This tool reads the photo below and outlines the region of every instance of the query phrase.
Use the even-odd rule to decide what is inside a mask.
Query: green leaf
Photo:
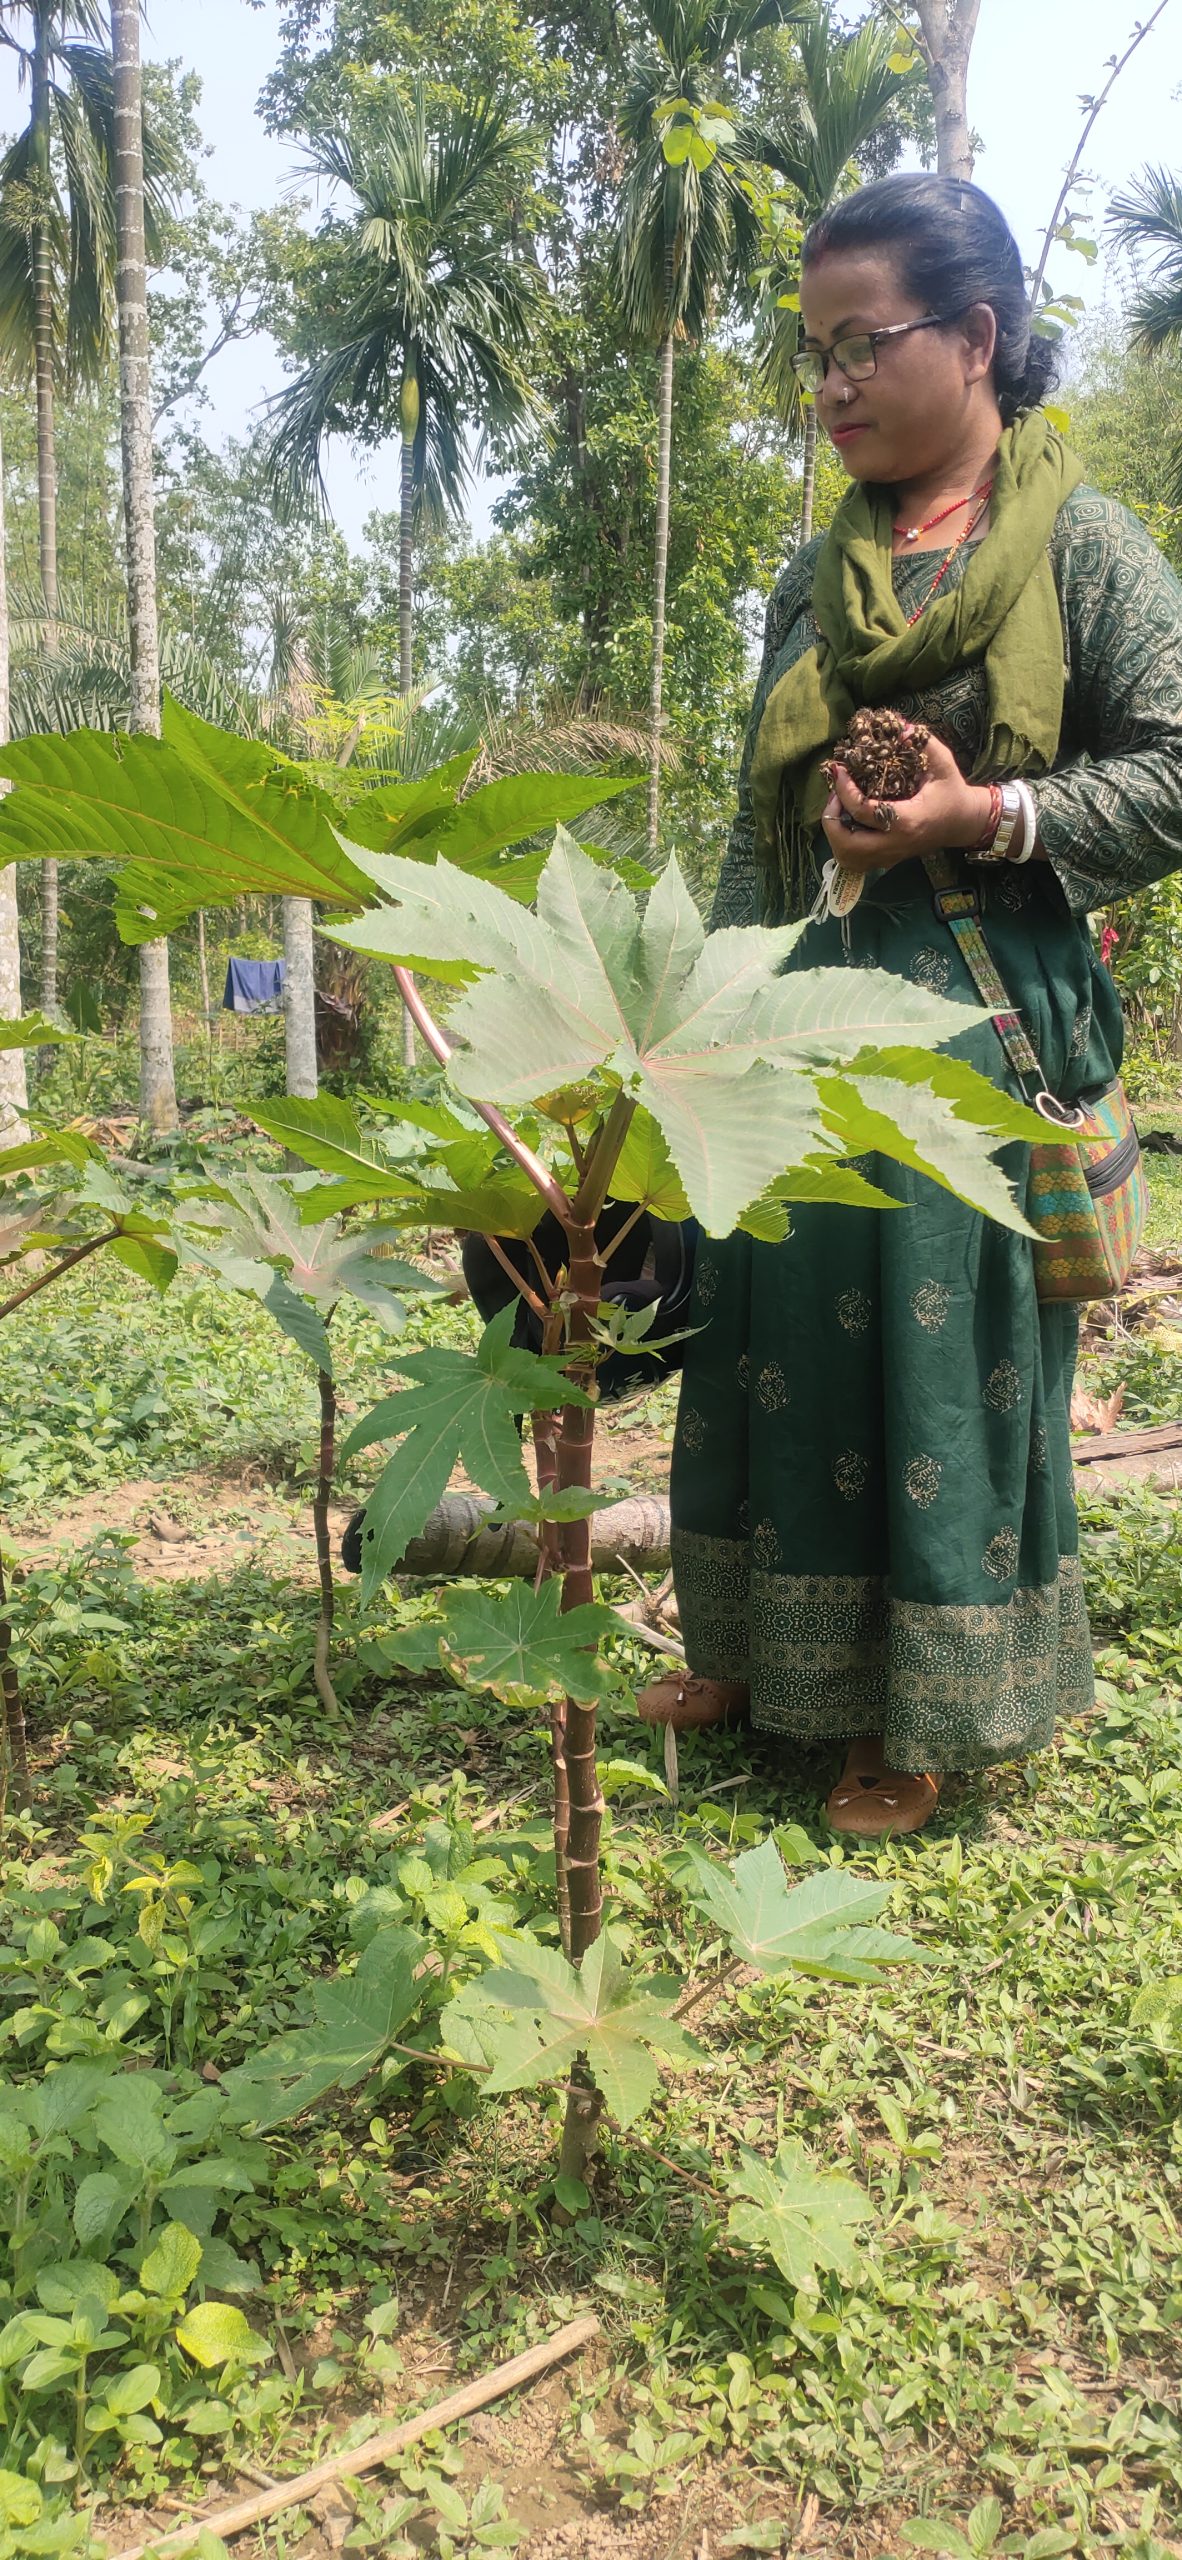
[[[905,1082],[901,1077],[863,1075],[852,1069],[841,1081],[821,1076],[816,1085],[825,1106],[825,1126],[850,1154],[883,1151],[1017,1233],[1033,1233],[1018,1205],[1007,1177],[989,1157],[982,1157],[979,1136],[949,1101],[927,1084]],[[1023,1122],[1038,1127],[1033,1114],[1022,1113]],[[1004,1106],[1009,1099],[998,1092],[998,1101]]]
[[[72,2219],[79,2246],[85,2253],[97,2244],[109,2242],[136,2192],[136,2181],[126,2175],[121,2178],[116,2172],[94,2172],[81,2179],[75,2196]]]
[[[104,2384],[102,2407],[105,2414],[116,2419],[129,2416],[143,2410],[158,2396],[162,2372],[158,2365],[145,2362],[118,2373]]]
[[[673,1874],[694,1903],[726,1934],[735,1953],[763,1973],[794,1971],[842,1981],[874,1980],[882,1965],[917,1954],[912,1942],[869,1925],[890,1899],[892,1887],[827,1865],[790,1888],[780,1853],[771,1837],[738,1857],[730,1873],[689,1842],[670,1861]]]
[[[632,2122],[650,2102],[658,2084],[658,2054],[664,2063],[689,2061],[699,2049],[671,2017],[678,1986],[633,1982],[611,1933],[604,1932],[584,1957],[578,1972],[557,1952],[536,1945],[525,1951],[514,1941],[514,1966],[490,1970],[455,2005],[459,2012],[494,2005],[508,2009],[514,2019],[484,2086],[491,2095],[565,2078],[577,2056],[584,2056],[613,2116],[622,2127]]]
[[[95,2112],[94,2125],[99,2138],[121,2163],[131,2168],[166,2175],[174,2161],[175,2147],[163,2129],[161,2096],[154,2084],[136,2073],[126,2073],[117,2091],[105,2096]]]
[[[496,856],[528,836],[570,821],[632,787],[628,780],[554,773],[520,773],[484,785],[459,802],[409,809],[387,835],[386,852],[423,861],[444,857],[463,872],[496,876]],[[365,818],[365,831],[357,841],[367,846],[373,843],[374,804],[368,798],[349,812],[348,829],[356,829],[359,807]],[[381,864],[365,861],[369,876],[384,890],[387,884]]]
[[[235,2306],[208,2300],[194,2306],[177,2327],[176,2339],[194,2361],[207,2369],[241,2359],[262,2344],[250,2327],[243,2312]]]
[[[13,1019],[0,1018],[0,1052],[45,1045],[60,1045],[73,1040],[75,1033],[35,1011]]]
[[[901,2529],[902,2538],[911,2547],[945,2555],[947,2560],[974,2560],[972,2547],[957,2524],[951,2520],[945,2521],[917,2519],[903,2525]]]
[[[413,1383],[381,1403],[351,1432],[341,1453],[343,1463],[378,1440],[401,1440],[368,1500],[362,1539],[362,1602],[366,1606],[442,1497],[455,1464],[463,1464],[473,1482],[496,1497],[512,1516],[533,1497],[513,1416],[590,1400],[564,1376],[557,1362],[513,1349],[510,1338],[517,1310],[514,1302],[488,1325],[475,1354],[442,1348],[391,1355],[393,1365]]]
[[[612,1197],[622,1201],[639,1203],[660,1219],[676,1223],[691,1216],[690,1204],[657,1119],[648,1110],[638,1110],[631,1121],[611,1182]]]
[[[202,2242],[182,2224],[170,2221],[157,2235],[151,2249],[142,2262],[139,2280],[143,2291],[170,2301],[181,2301],[195,2280],[203,2262]]]
[[[250,1116],[262,1130],[317,1170],[340,1175],[374,1174],[397,1184],[398,1170],[380,1137],[363,1132],[356,1113],[348,1102],[328,1093],[314,1099],[286,1098],[269,1102],[265,1108],[252,1108]]]
[[[585,1700],[600,1696],[612,1685],[612,1674],[596,1661],[595,1649],[601,1636],[616,1623],[613,1611],[599,1603],[585,1604],[562,1615],[560,1579],[552,1577],[536,1590],[526,1583],[515,1583],[505,1595],[477,1591],[456,1593],[443,1617],[386,1639],[385,1650],[391,1662],[415,1669],[426,1668],[444,1659],[461,1667],[467,1684],[485,1688],[512,1704],[541,1702],[558,1692]]]
[[[409,1265],[374,1251],[386,1230],[343,1231],[335,1217],[311,1227],[302,1214],[307,1197],[252,1167],[222,1174],[210,1199],[186,1202],[180,1212],[184,1257],[225,1280],[233,1289],[255,1296],[317,1368],[331,1374],[331,1351],[324,1319],[344,1295],[356,1298],[390,1330],[404,1324],[406,1308],[397,1291],[409,1287],[430,1295],[435,1287]]]
[[[979,2501],[972,2510],[967,2521],[967,2537],[974,2555],[983,2555],[991,2551],[1002,2528],[1003,2511],[1000,2499],[991,2495]]]
[[[658,1124],[688,1200],[711,1234],[729,1233],[744,1209],[790,1166],[822,1156],[828,1144],[815,1075],[866,1048],[883,1030],[928,1048],[985,1018],[980,1009],[947,1002],[887,972],[828,970],[781,974],[801,927],[726,929],[708,937],[675,863],[656,882],[642,915],[618,879],[591,862],[561,829],[539,880],[537,914],[530,916],[493,886],[461,877],[441,862],[432,871],[391,860],[382,876],[391,904],[337,935],[351,947],[428,966],[460,958],[488,972],[461,995],[449,1023],[460,1045],[451,1072],[459,1091],[509,1107],[536,1101],[597,1071],[620,1081]],[[964,1129],[958,1133],[965,1173],[989,1151]],[[998,1195],[1008,1203],[1008,1190],[995,1173]],[[911,1162],[910,1141],[894,1150]]]
[[[179,1258],[177,1252],[151,1237],[124,1233],[113,1240],[109,1247],[111,1256],[162,1294],[167,1290],[178,1268]]]
[[[238,738],[207,724],[166,696],[162,738],[86,731],[21,740],[0,751],[0,770],[19,786],[0,801],[0,863],[21,858],[106,856],[121,860],[115,918],[124,941],[140,942],[168,932],[199,908],[231,902],[242,894],[291,894],[354,909],[373,895],[369,881],[346,852],[334,828],[335,805],[296,764],[260,742]]]
[[[233,2121],[255,2123],[261,2130],[291,2120],[335,2086],[350,2089],[376,2065],[418,2009],[422,1997],[415,1973],[426,1951],[422,1941],[410,1930],[380,1929],[363,1952],[354,1973],[312,1986],[314,2025],[285,2035],[224,2078]]]
[[[34,2524],[42,2512],[43,2502],[41,2491],[35,2482],[6,2469],[0,2469],[0,2527],[27,2527]]]
[[[815,2171],[801,2142],[785,2139],[769,2164],[745,2146],[741,2151],[741,2167],[727,2178],[728,2192],[738,2200],[731,2207],[727,2227],[731,2238],[770,2255],[789,2283],[797,2290],[816,2291],[816,2271],[834,2272],[846,2283],[856,2282],[861,2271],[854,2230],[871,2216],[871,2204],[859,2188],[846,2178]]]

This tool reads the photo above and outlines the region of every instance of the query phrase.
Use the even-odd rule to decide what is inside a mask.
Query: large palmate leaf
[[[561,1583],[555,1576],[536,1589],[519,1582],[503,1595],[480,1591],[460,1592],[451,1597],[445,1615],[383,1639],[383,1653],[392,1662],[414,1670],[437,1669],[441,1664],[461,1670],[466,1685],[488,1688],[509,1704],[524,1705],[544,1702],[557,1692],[588,1701],[613,1686],[612,1674],[595,1659],[599,1639],[617,1622],[612,1609],[595,1602],[561,1613]]]
[[[427,1950],[415,1933],[398,1927],[379,1930],[363,1951],[354,1974],[313,1985],[314,2024],[284,2035],[223,2079],[232,2121],[268,2127],[291,2120],[334,2087],[351,2088],[381,2061],[391,2042],[399,2038],[420,2005],[422,1994],[416,1974]]]
[[[199,908],[228,902],[243,894],[293,894],[355,910],[375,895],[370,883],[345,850],[334,828],[335,804],[311,784],[298,765],[259,742],[231,736],[167,700],[162,738],[87,731],[21,740],[0,751],[0,771],[20,786],[0,799],[0,864],[30,857],[104,855],[122,860],[115,914],[122,939],[137,943],[169,931]]]
[[[591,1400],[563,1374],[559,1362],[514,1349],[510,1340],[517,1307],[514,1301],[489,1323],[474,1354],[442,1348],[390,1355],[395,1368],[412,1382],[378,1406],[353,1429],[341,1454],[344,1462],[376,1441],[400,1440],[367,1502],[362,1537],[362,1599],[366,1604],[430,1516],[457,1464],[516,1516],[518,1505],[530,1506],[533,1492],[524,1469],[515,1416]]]
[[[60,1044],[74,1039],[77,1034],[35,1012],[12,1019],[0,1017],[0,1052],[43,1045]]]
[[[449,1114],[433,1114],[440,1123],[437,1162],[408,1165],[416,1130],[364,1131],[352,1106],[328,1094],[313,1100],[284,1100],[251,1112],[259,1127],[315,1168],[334,1178],[301,1194],[301,1216],[309,1221],[360,1205],[383,1203],[392,1225],[474,1229],[500,1236],[527,1237],[537,1225],[545,1205],[529,1178],[505,1160],[499,1141],[485,1130],[467,1131]],[[462,1185],[457,1173],[470,1177]]]
[[[507,848],[540,831],[548,831],[632,787],[627,780],[596,778],[560,773],[513,774],[478,788],[461,802],[419,801],[391,819],[385,794],[368,795],[348,812],[349,839],[379,858],[367,859],[365,867],[379,888],[386,889],[382,855],[431,859],[442,855],[463,871],[486,877]]]
[[[845,2282],[857,2281],[860,2269],[854,2231],[872,2214],[869,2200],[850,2179],[815,2171],[801,2142],[784,2139],[770,2163],[745,2146],[740,2151],[741,2167],[727,2178],[728,2191],[736,2198],[728,2217],[729,2236],[770,2256],[795,2291],[816,2292],[816,2270],[836,2272]]]
[[[790,1888],[779,1850],[771,1837],[738,1857],[729,1872],[691,1843],[684,1844],[670,1863],[676,1878],[693,1902],[726,1935],[734,1952],[765,1975],[795,1971],[842,1981],[874,1980],[882,1965],[918,1954],[909,1940],[870,1925],[889,1900],[892,1888],[840,1868],[824,1867]]]
[[[302,1221],[299,1196],[289,1187],[250,1167],[222,1176],[209,1197],[190,1201],[181,1209],[188,1259],[225,1280],[234,1289],[258,1298],[298,1347],[326,1374],[331,1374],[331,1354],[325,1319],[343,1295],[355,1298],[390,1331],[400,1330],[407,1315],[401,1289],[432,1295],[439,1286],[410,1266],[373,1250],[384,1238],[384,1230],[348,1231],[335,1218],[313,1227]]]
[[[484,2084],[490,2095],[564,2079],[577,2058],[584,2057],[611,2113],[622,2127],[632,2122],[650,2102],[659,2082],[658,2055],[665,2064],[690,2061],[700,2049],[671,2016],[681,1985],[663,1981],[633,1981],[610,1931],[603,1933],[584,1957],[578,1972],[557,1952],[541,1946],[514,1944],[512,1965],[487,1972],[454,2006],[476,2024],[494,2008],[510,2013],[487,2040],[494,2064]]]
[[[528,913],[492,885],[461,877],[443,861],[430,871],[393,859],[382,870],[388,906],[338,933],[352,947],[431,967],[459,959],[486,972],[460,998],[449,1025],[461,1044],[451,1070],[458,1088],[475,1099],[523,1105],[599,1071],[620,1082],[657,1123],[688,1200],[711,1233],[725,1233],[786,1169],[845,1151],[825,1119],[817,1076],[888,1038],[931,1047],[985,1018],[978,1009],[947,1001],[884,971],[821,970],[781,974],[801,927],[730,929],[708,937],[675,863],[670,863],[642,910],[614,875],[596,868],[561,829],[539,883],[536,915]],[[950,1142],[940,1125],[939,1179],[958,1161],[960,1195],[1019,1226],[1023,1223],[979,1133],[964,1124]],[[883,1131],[879,1148],[914,1162],[918,1142]]]

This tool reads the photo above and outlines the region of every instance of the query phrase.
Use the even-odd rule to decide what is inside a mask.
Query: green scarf
[[[1047,772],[1059,748],[1064,689],[1064,651],[1060,609],[1047,546],[1061,503],[1084,476],[1082,466],[1040,410],[1032,410],[1004,431],[997,451],[989,531],[973,549],[960,584],[939,594],[911,626],[893,592],[891,537],[894,511],[885,489],[854,483],[839,507],[818,559],[812,600],[822,638],[774,684],[763,710],[750,771],[757,855],[772,866],[779,860],[782,800],[791,833],[816,828],[829,790],[820,765],[857,707],[888,704],[936,685],[959,665],[984,660],[988,699],[987,735],[973,772],[993,778]]]

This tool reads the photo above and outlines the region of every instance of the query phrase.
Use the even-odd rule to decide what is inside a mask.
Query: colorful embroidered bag
[[[1127,1097],[1119,1079],[1087,1105],[1067,1106],[1045,1091],[1040,1063],[1016,1010],[1012,1007],[981,927],[979,891],[960,877],[950,856],[938,855],[926,859],[937,913],[951,930],[983,1002],[989,1007],[1009,1064],[1024,1088],[1032,1078],[1038,1084],[1032,1106],[1057,1134],[1032,1146],[1026,1215],[1039,1236],[1034,1248],[1036,1292],[1044,1302],[1102,1299],[1120,1291],[1129,1277],[1144,1228],[1149,1200],[1140,1146]]]

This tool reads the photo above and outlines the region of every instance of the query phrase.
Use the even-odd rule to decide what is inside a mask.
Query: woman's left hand
[[[830,848],[843,867],[858,874],[883,869],[936,851],[975,846],[988,824],[991,803],[988,787],[966,782],[948,745],[932,735],[927,744],[927,772],[921,788],[911,799],[885,803],[865,797],[842,766],[835,766],[833,790],[821,819]]]

